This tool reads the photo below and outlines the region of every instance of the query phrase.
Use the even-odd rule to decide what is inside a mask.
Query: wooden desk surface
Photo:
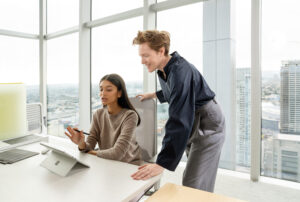
[[[159,190],[146,200],[146,202],[202,202],[200,201],[207,202],[244,202],[241,200],[232,198],[216,194],[187,187],[170,183],[167,183],[159,189]]]

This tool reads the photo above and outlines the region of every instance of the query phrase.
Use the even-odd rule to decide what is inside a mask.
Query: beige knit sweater
[[[97,142],[99,146],[99,150],[97,152],[97,156],[102,158],[121,161],[126,162],[137,165],[141,165],[143,162],[142,160],[141,149],[136,141],[135,130],[137,126],[138,118],[137,114],[132,110],[127,109],[123,108],[118,114],[110,115],[106,107],[103,108],[99,109],[94,113],[89,136],[86,141],[86,148],[82,151],[87,152],[95,148]]]

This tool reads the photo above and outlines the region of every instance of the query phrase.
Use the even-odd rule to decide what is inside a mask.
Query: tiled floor
[[[222,169],[219,169],[218,172],[215,189],[215,193],[248,201],[253,202],[300,202],[300,183],[287,182],[275,179],[260,177],[260,182],[253,182],[249,180],[249,174],[239,173]],[[164,174],[161,181],[161,186],[168,182],[177,184],[181,184],[181,179],[185,164],[181,164],[177,168],[175,172],[164,171]],[[141,201],[145,201],[147,197],[143,197]]]

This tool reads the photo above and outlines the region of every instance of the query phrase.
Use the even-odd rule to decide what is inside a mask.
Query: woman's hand
[[[164,169],[164,168],[157,164],[146,164],[144,165],[139,167],[138,170],[138,171],[131,175],[132,178],[136,180],[146,180],[150,178],[158,175],[162,173]]]
[[[88,154],[97,155],[97,151],[93,150],[92,150],[88,152]]]
[[[73,129],[79,130],[76,128],[74,128],[74,129],[69,126],[68,125],[67,129],[69,133],[65,132],[65,135],[67,135],[73,143],[77,144],[78,145],[80,149],[84,149],[85,147],[85,137],[82,131],[78,132]]]
[[[156,93],[148,93],[144,94],[139,94],[135,97],[139,97],[140,98],[140,102],[141,101],[153,98],[157,98]]]

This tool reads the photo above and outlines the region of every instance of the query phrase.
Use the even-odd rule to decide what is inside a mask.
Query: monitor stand
[[[74,158],[70,157],[54,151],[52,150],[51,154],[43,161],[40,165],[45,168],[60,176],[64,177],[68,175],[68,174],[76,164],[78,164],[85,167],[90,167],[78,161]]]

